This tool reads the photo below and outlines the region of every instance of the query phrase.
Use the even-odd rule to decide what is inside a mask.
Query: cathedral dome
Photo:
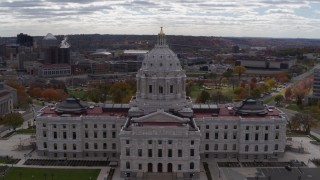
[[[180,71],[182,70],[179,59],[176,55],[169,47],[166,43],[165,35],[163,31],[161,26],[161,30],[159,34],[158,33],[158,38],[157,43],[153,49],[147,54],[146,55],[141,68],[142,71],[151,71],[155,72],[164,71],[171,71],[169,72],[176,71],[176,70]]]

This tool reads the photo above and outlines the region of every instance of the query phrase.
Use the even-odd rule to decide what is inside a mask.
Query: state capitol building
[[[244,160],[263,159],[276,159],[284,155],[286,134],[286,119],[281,111],[276,108],[270,111],[259,101],[248,99],[231,106],[211,104],[193,104],[190,97],[186,96],[186,75],[176,55],[169,47],[166,42],[166,38],[161,27],[155,47],[147,53],[141,67],[136,76],[137,87],[136,96],[132,97],[130,104],[106,104],[102,107],[90,106],[86,103],[71,97],[54,107],[44,107],[36,119],[37,127],[36,132],[38,155],[53,158],[104,160],[118,161],[120,165],[121,177],[129,177],[134,180],[142,177],[148,172],[172,172],[180,179],[199,179],[200,167],[200,161],[215,159],[225,160],[232,159]]]

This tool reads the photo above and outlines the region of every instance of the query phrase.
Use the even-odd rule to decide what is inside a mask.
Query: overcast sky
[[[50,32],[54,34],[86,34],[90,33],[111,34],[157,34],[162,25],[166,34],[175,35],[233,36],[248,37],[279,37],[302,38],[320,38],[320,0],[0,0],[0,36],[15,36],[20,32],[32,35],[38,35],[43,36]]]

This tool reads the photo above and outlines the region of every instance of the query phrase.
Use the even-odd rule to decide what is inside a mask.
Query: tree
[[[8,113],[10,114],[6,114],[3,118],[3,123],[6,125],[12,127],[15,131],[15,129],[23,124],[24,120],[21,114],[19,113]]]
[[[197,103],[206,103],[206,101],[210,98],[210,94],[206,91],[202,90],[204,91],[201,91],[201,92],[198,96],[196,100]]]
[[[28,94],[26,93],[25,88],[23,85],[12,82],[7,82],[6,84],[11,87],[15,89],[16,89],[17,93],[17,106],[21,108],[27,108],[32,101]]]
[[[233,72],[237,74],[238,76],[239,82],[240,80],[240,78],[242,74],[246,72],[246,68],[242,66],[237,66],[233,67]]]
[[[39,87],[34,87],[36,88],[33,88],[28,92],[31,97],[40,98],[43,90]]]
[[[283,95],[279,94],[277,94],[274,99],[276,102],[276,104],[280,104],[281,102],[281,100],[282,102],[284,98]]]
[[[124,82],[116,82],[111,86],[110,91],[111,95],[112,93],[112,101],[115,103],[128,103],[133,95],[134,95],[136,89],[132,89],[135,87],[131,86],[130,87],[130,83]]]
[[[47,88],[49,89],[46,89],[42,92],[41,97],[48,100],[53,101],[51,100],[57,101],[59,98],[59,94],[56,90],[52,88]]]
[[[315,116],[311,114],[301,113],[296,113],[290,120],[290,124],[291,128],[297,129],[301,129],[302,128],[303,132],[304,130],[306,134],[309,135],[310,133],[311,128],[316,127],[317,127],[318,121],[315,117]]]
[[[288,101],[291,97],[292,95],[292,89],[293,88],[289,87],[287,88],[286,89],[285,93],[285,97]]]

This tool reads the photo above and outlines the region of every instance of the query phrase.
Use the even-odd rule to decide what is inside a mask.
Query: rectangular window
[[[148,149],[148,157],[152,157],[152,149]]]
[[[217,125],[216,124],[215,129],[219,129],[219,126]]]
[[[279,129],[279,125],[276,125],[276,129]]]
[[[246,130],[249,130],[249,126],[246,126]]]
[[[269,126],[267,126],[266,125],[265,130],[269,130]]]
[[[227,139],[228,135],[228,133],[226,132],[224,132],[224,139]]]
[[[206,139],[209,139],[209,133],[206,133]]]
[[[237,129],[237,125],[234,125],[234,129]]]
[[[88,135],[88,131],[85,131],[85,138],[86,138],[90,137]]]
[[[85,128],[88,128],[88,124],[85,124]]]
[[[126,148],[126,156],[130,156],[130,149],[128,148]]]
[[[224,150],[227,150],[227,144],[224,144]]]
[[[66,128],[66,124],[63,124],[63,128],[65,129]]]
[[[178,170],[182,170],[182,165],[180,164],[178,164]]]
[[[73,139],[76,139],[76,132],[73,132]]]
[[[162,94],[163,92],[163,87],[161,86],[159,86],[159,93]]]
[[[268,134],[266,132],[264,139],[264,140],[268,140]]]
[[[275,139],[279,139],[279,133],[276,133],[275,138]]]
[[[103,124],[103,128],[106,128],[106,124]]]
[[[142,164],[137,165],[139,166],[139,170],[142,170]]]
[[[170,93],[173,93],[173,85],[170,85]]]
[[[247,132],[245,135],[245,140],[249,140],[249,134]]]
[[[97,138],[98,134],[95,130],[94,133],[94,138]]]
[[[219,135],[217,131],[215,134],[215,139],[216,139],[220,138],[217,136]]]
[[[130,141],[128,140],[126,140],[126,144],[130,144]]]
[[[46,131],[43,131],[43,137],[47,137],[47,135]]]
[[[74,124],[72,124],[72,128],[75,129],[76,127],[76,125]]]
[[[194,154],[194,149],[190,149],[190,156],[192,156],[193,158]]]
[[[194,145],[194,140],[191,140],[191,145]]]
[[[46,127],[46,123],[41,124],[44,126],[42,127]]]
[[[152,93],[152,85],[149,85],[149,93]]]
[[[259,126],[256,126],[256,130],[259,130]]]
[[[116,132],[112,132],[112,138],[116,138]]]
[[[158,144],[162,144],[162,140],[158,140]]]
[[[148,140],[148,144],[152,144],[152,140]]]
[[[182,150],[180,148],[178,151],[178,157],[182,157]]]
[[[142,157],[142,149],[138,149],[138,156],[141,157]]]
[[[225,129],[228,129],[228,125],[225,125]]]
[[[112,124],[112,128],[116,128],[116,125],[114,124]]]
[[[257,142],[259,138],[259,134],[257,132],[255,135],[255,139]]]
[[[107,132],[105,130],[103,133],[103,138],[107,138]]]
[[[237,133],[235,133],[237,132],[233,133],[233,139],[237,139]]]
[[[57,132],[53,132],[54,139],[57,139]]]
[[[53,128],[57,128],[56,124],[53,124]]]
[[[209,125],[206,125],[206,129],[209,129],[210,128]]]
[[[236,144],[233,144],[233,150],[236,150]]]
[[[162,157],[162,149],[158,149],[158,157]]]
[[[97,128],[97,124],[94,124],[94,128]]]
[[[172,149],[168,149],[168,157],[172,157]]]

